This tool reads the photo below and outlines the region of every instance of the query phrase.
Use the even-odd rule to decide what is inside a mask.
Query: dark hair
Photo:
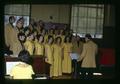
[[[67,38],[69,38],[69,44],[71,41],[71,37],[69,36],[65,36],[64,42],[66,43],[67,42]]]
[[[57,40],[60,39],[60,44],[62,42],[62,38],[61,37],[57,37],[56,39],[55,37],[55,43],[57,43]]]
[[[42,44],[44,41],[44,36],[40,34],[38,36],[37,34],[37,39],[39,42],[39,38],[42,36],[43,37]]]
[[[11,19],[15,19],[14,16],[10,16],[9,18],[9,22]]]
[[[92,39],[92,36],[90,34],[86,34],[85,37],[89,39]]]
[[[48,43],[51,38],[52,38],[53,41],[52,42],[53,44],[54,40],[53,36],[49,35],[48,38]]]
[[[35,35],[34,37],[33,32],[29,32],[31,33],[27,34],[27,37],[30,37],[32,34],[33,36],[32,42],[33,41],[35,40]]]
[[[27,50],[24,50],[20,51],[20,52],[18,56],[19,60],[25,63],[29,64],[30,62],[30,54]]]
[[[34,28],[32,32],[34,34],[36,32],[38,36],[38,31],[35,29]]]
[[[39,20],[38,23],[40,24],[41,23],[43,25],[39,25],[43,28],[44,28],[45,24],[42,20]]]
[[[25,35],[23,32],[19,32],[21,33],[18,33],[18,37],[19,41],[20,41],[19,37],[22,36],[24,36],[25,38],[25,40],[23,42],[27,41],[26,40],[26,36]]]
[[[19,31],[18,36],[24,36],[26,35],[22,32],[20,32]]]
[[[17,22],[17,23],[21,21],[22,20],[24,24],[24,18],[22,17],[18,19]]]
[[[57,34],[58,36],[60,33],[59,29],[54,29],[54,34],[58,33]]]
[[[64,29],[60,29],[63,30],[62,35],[65,35],[65,30]]]
[[[27,36],[28,37],[32,35],[33,33],[34,32],[30,32]]]

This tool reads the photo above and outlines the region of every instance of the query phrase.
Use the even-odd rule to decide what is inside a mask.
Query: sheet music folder
[[[70,53],[70,56],[72,60],[77,60],[78,58],[78,54],[76,53]]]

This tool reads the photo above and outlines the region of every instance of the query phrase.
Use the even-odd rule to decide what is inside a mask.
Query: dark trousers
[[[80,73],[81,66],[81,62],[77,62],[77,77],[81,76],[80,75],[79,73]]]
[[[77,78],[77,71],[78,73],[77,66],[78,68],[77,64],[77,60],[72,60],[72,66],[74,69],[73,74],[73,78]]]
[[[50,74],[50,67],[51,65],[49,63],[45,63],[45,73],[49,78]]]

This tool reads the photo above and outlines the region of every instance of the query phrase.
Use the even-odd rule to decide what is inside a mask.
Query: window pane
[[[98,7],[103,9],[104,7],[104,5],[97,5]]]
[[[72,16],[77,16],[78,10],[77,12],[77,7],[73,7],[72,10],[73,11]]]
[[[24,22],[24,27],[29,25],[29,16],[25,16],[23,17],[25,21]]]
[[[83,27],[86,28],[87,26],[87,18],[78,18],[79,20],[78,25],[79,27]]]
[[[77,17],[73,17],[73,26],[75,26],[76,28],[77,24]]]
[[[97,26],[98,28],[102,28],[103,26],[103,19],[97,19]]]
[[[69,25],[74,26],[74,17],[71,17],[71,24]]]
[[[8,24],[9,22],[9,16],[7,15],[5,15],[4,20],[4,25]]]
[[[96,4],[90,4],[87,6],[95,7],[98,5]]]
[[[96,4],[81,4],[78,6],[85,6],[96,7]]]
[[[104,14],[104,13],[103,9],[98,9],[98,18],[103,18]]]
[[[72,17],[71,21],[72,25],[71,23],[71,30],[72,28],[74,32],[78,31],[76,30],[78,25],[77,24],[77,17]]]
[[[73,32],[77,33],[75,32],[77,32],[77,29],[76,31],[77,27],[73,26]]]
[[[85,37],[85,33],[77,33],[77,35],[79,35],[81,37]]]
[[[98,38],[102,38],[103,35],[101,34],[96,34],[96,36],[94,37]]]
[[[10,14],[15,15],[29,15],[30,11],[30,5],[20,4],[14,5],[16,4],[11,4],[13,5],[5,5],[5,13],[6,15]]]
[[[78,7],[79,9],[79,10],[76,9],[76,11],[78,11],[79,11],[79,15],[77,15],[77,12],[76,12],[76,16],[75,14],[76,17],[73,17],[71,19],[72,23],[71,21],[71,27],[75,28],[73,30],[77,32],[77,34],[82,35],[80,36],[84,36],[86,33],[90,33],[94,39],[95,38],[98,37],[98,38],[102,37],[103,31],[103,24],[104,12],[103,14],[104,10],[103,5],[101,6],[100,4],[99,6],[96,4],[79,4],[79,7],[78,4],[73,6],[75,7],[75,6]],[[96,35],[97,33],[97,37]],[[74,18],[76,19],[73,19]]]
[[[79,10],[79,16],[82,17],[87,17],[87,8],[83,7],[80,7]]]
[[[87,30],[87,33],[94,34],[95,34],[96,28],[92,28],[90,26]]]
[[[86,33],[86,28],[82,27],[78,27],[77,31],[78,29],[78,33]]]
[[[88,17],[91,17],[95,18],[96,16],[96,8],[88,8]]]
[[[89,18],[88,21],[88,27],[95,28],[96,26],[96,18],[93,19]]]
[[[72,12],[71,16],[74,16],[74,7],[72,7]]]

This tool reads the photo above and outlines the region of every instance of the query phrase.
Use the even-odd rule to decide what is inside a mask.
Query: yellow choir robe
[[[54,39],[59,35],[55,35],[54,33],[53,37]]]
[[[16,57],[22,49],[22,45],[21,45],[20,41],[19,41],[17,36],[19,32],[17,28],[15,27],[14,29],[11,24],[7,24],[5,27],[5,42],[7,46],[8,46],[11,51],[13,51],[13,56],[15,56]]]
[[[79,61],[83,60],[82,61],[81,67],[86,68],[96,68],[96,66],[95,57],[98,51],[98,47],[97,44],[92,41],[91,41],[84,43],[83,48],[83,50],[80,57],[78,61]]]
[[[35,45],[35,55],[45,56],[44,55],[44,45],[38,42],[36,42]]]
[[[34,44],[38,42],[37,38],[35,38],[34,43]]]
[[[62,74],[62,57],[63,59],[62,55],[63,57],[62,46],[60,45],[54,44],[54,51],[53,58],[54,56],[53,69],[53,76],[61,76]]]
[[[48,60],[46,61],[45,59],[45,62],[49,63],[50,65],[51,63],[50,70],[50,77],[54,76],[53,75],[53,45],[46,44],[45,47],[45,56],[46,56]]]
[[[44,35],[44,44],[46,44],[48,40],[48,35]]]
[[[29,55],[33,55],[34,47],[34,42],[29,40],[25,40],[27,41],[24,43],[25,49],[31,54]]]
[[[12,36],[13,32],[13,28],[11,24],[9,22],[6,26],[5,24],[4,33],[5,39],[5,43],[7,47],[11,45],[10,44],[12,40],[13,36],[12,38],[13,34]]]
[[[15,79],[32,79],[32,74],[34,74],[33,70],[31,65],[26,66],[28,67],[23,67],[19,66],[20,64],[16,65],[12,68],[12,69],[10,73],[10,76],[12,76],[14,80]]]
[[[41,30],[40,25],[39,27],[35,27],[36,31],[37,29],[38,34],[41,34]]]
[[[61,35],[62,40],[61,44],[63,45],[65,37],[64,35]]]
[[[54,37],[54,34],[47,34],[49,35]]]
[[[61,37],[62,41],[61,44],[65,43],[64,42],[65,36],[63,35],[53,35],[54,39],[58,37]]]
[[[54,35],[56,34],[52,35],[54,39],[58,37],[60,37],[60,35]]]
[[[70,55],[70,54],[72,51],[72,43],[64,43],[63,46],[64,51],[64,55],[62,63],[62,72],[65,73],[71,73],[72,71],[72,61]]]

